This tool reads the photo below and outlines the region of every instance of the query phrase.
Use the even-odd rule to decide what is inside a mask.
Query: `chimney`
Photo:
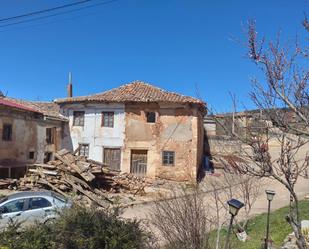
[[[72,78],[72,74],[73,73],[69,72],[69,82],[67,86],[67,97],[71,98],[72,96],[73,98],[73,91]]]

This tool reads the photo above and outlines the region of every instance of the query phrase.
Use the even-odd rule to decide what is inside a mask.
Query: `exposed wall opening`
[[[33,160],[35,157],[35,152],[34,151],[30,151],[28,157],[29,159]]]
[[[53,153],[51,152],[45,152],[44,155],[44,163],[46,163],[52,160]]]
[[[156,121],[156,113],[154,112],[146,112],[146,118],[148,123],[155,123]]]
[[[2,139],[4,141],[12,141],[12,137],[13,129],[12,124],[3,124]]]

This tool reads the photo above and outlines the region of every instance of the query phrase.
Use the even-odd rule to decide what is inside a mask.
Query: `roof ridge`
[[[171,91],[166,90],[162,88],[147,82],[139,80],[133,81],[108,90],[94,94],[68,98],[60,98],[53,101],[57,103],[78,102],[90,101],[95,102],[95,101],[102,102],[119,102],[117,103],[126,102],[162,102],[185,103],[189,103],[204,104],[204,102],[197,98],[189,96],[179,93]]]
[[[172,94],[179,95],[184,97],[188,97],[198,99],[198,98],[193,97],[176,92],[167,90],[152,84],[152,83],[147,82],[140,80],[136,80],[131,82],[118,86],[120,87],[115,87],[109,90],[101,92],[102,93],[93,94],[96,95],[102,94],[116,89],[117,89],[131,85],[138,84],[140,84],[148,86],[152,88],[156,88],[156,89],[164,92],[168,94]],[[92,95],[87,95],[90,96]]]

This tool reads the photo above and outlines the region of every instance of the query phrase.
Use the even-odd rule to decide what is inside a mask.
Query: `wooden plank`
[[[106,208],[108,207],[108,203],[101,200],[91,192],[85,190],[80,186],[74,183],[74,182],[67,178],[65,178],[65,181],[69,184],[76,190],[83,194],[96,203],[100,206]],[[105,199],[110,201],[111,203],[112,201],[105,197]]]
[[[84,187],[90,189],[92,188],[87,184],[88,183],[72,175],[67,175],[65,176],[74,182],[76,182],[80,184]]]
[[[53,175],[55,176],[59,174],[55,171],[46,170],[34,169],[30,169],[27,171],[34,173],[38,173],[40,172],[46,175]]]
[[[87,158],[87,162],[93,164],[103,167],[107,167],[108,166],[104,163],[100,162],[90,159]]]
[[[43,179],[39,179],[38,182],[42,184],[46,185],[53,189],[55,191],[59,193],[69,199],[70,198],[69,195],[68,195],[62,191],[58,188],[47,181]]]
[[[63,149],[57,152],[57,154],[61,156],[63,156],[69,153],[70,153],[70,151],[66,149]]]
[[[84,171],[80,169],[76,164],[72,163],[71,163],[67,160],[61,156],[57,153],[55,153],[55,157],[60,160],[69,167],[73,169],[82,177],[87,181],[90,182],[94,180],[95,178],[95,176],[90,172],[82,172]]]
[[[82,172],[88,171],[90,168],[91,164],[86,162],[80,161],[76,161],[76,164]]]
[[[58,168],[54,165],[46,164],[34,163],[36,164],[27,165],[30,167],[34,166],[39,167],[50,169],[54,169]]]

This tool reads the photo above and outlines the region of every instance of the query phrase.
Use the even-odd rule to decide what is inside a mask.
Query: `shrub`
[[[14,223],[10,224],[4,231],[0,232],[0,247],[12,249],[97,249],[101,248],[108,249],[140,249],[149,248],[150,235],[142,230],[139,222],[135,221],[121,219],[116,211],[106,211],[95,209],[89,209],[78,207],[66,210],[60,214],[60,218],[50,224],[39,224],[20,230],[20,224]]]

